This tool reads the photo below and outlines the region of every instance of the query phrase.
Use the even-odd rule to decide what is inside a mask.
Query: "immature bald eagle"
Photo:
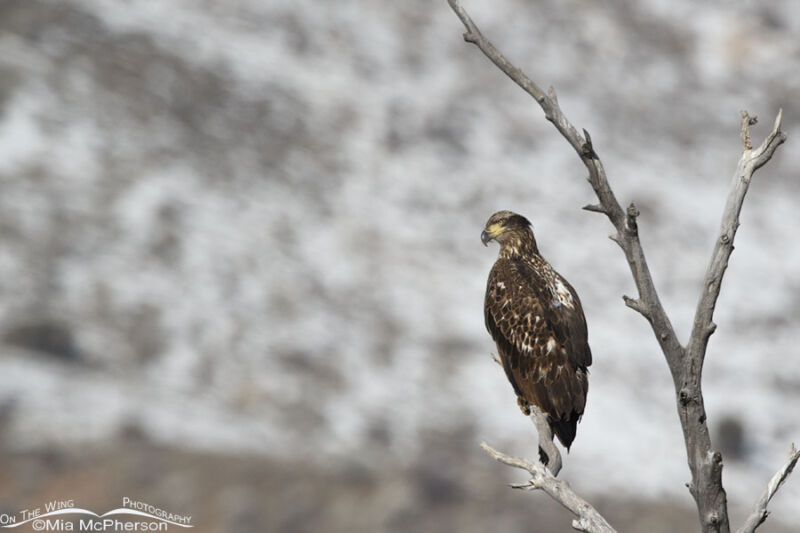
[[[587,338],[587,326],[579,298],[572,286],[541,257],[529,221],[524,217],[509,211],[500,211],[490,217],[480,238],[486,246],[491,239],[500,243],[499,256],[489,275],[485,299],[485,320],[487,329],[495,341],[504,370],[518,398],[518,404],[526,415],[530,414],[530,406],[536,406],[545,414],[551,430],[568,450],[575,437],[577,423],[583,413],[588,389],[588,371],[592,358]],[[542,462],[548,465],[548,456],[539,446]]]

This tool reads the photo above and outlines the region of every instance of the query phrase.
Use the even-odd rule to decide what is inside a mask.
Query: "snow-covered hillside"
[[[484,221],[497,209],[517,210],[532,219],[542,253],[574,284],[584,302],[594,357],[588,407],[564,471],[574,487],[589,493],[688,497],[684,485],[689,476],[667,368],[645,321],[623,305],[621,295],[635,292],[622,254],[606,236],[611,228],[602,217],[579,209],[594,199],[579,161],[526,95],[461,38],[462,27],[445,2],[212,1],[10,0],[0,6],[0,330],[0,405],[11,409],[2,439],[14,449],[102,442],[132,424],[158,443],[230,453],[246,451],[276,457],[406,461],[427,452],[419,437],[433,428],[533,456],[533,427],[518,411],[506,378],[488,356],[493,346],[483,327],[482,302],[485,279],[496,253],[478,240]],[[762,118],[753,135],[760,141],[781,106],[789,141],[757,176],[746,203],[708,354],[704,385],[712,432],[725,420],[743,429],[742,453],[726,455],[725,481],[732,501],[751,502],[800,434],[800,304],[799,179],[800,9],[792,2],[708,2],[472,1],[464,3],[487,37],[543,86],[554,85],[566,115],[591,133],[620,201],[641,208],[640,230],[656,283],[680,337],[685,341],[729,183],[739,155],[739,109]],[[774,517],[797,521],[800,480],[794,479],[776,497]]]

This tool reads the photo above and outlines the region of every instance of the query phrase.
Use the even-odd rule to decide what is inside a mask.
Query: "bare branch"
[[[688,400],[679,402],[679,413],[684,433],[692,476],[690,491],[697,502],[704,531],[729,532],[728,514],[721,514],[721,510],[727,507],[726,496],[721,480],[722,462],[718,453],[712,450],[701,388],[702,370],[709,340],[716,328],[712,318],[720,292],[723,277],[727,268],[739,222],[740,212],[754,172],[769,160],[777,147],[785,141],[786,137],[780,130],[782,111],[778,112],[772,131],[758,148],[753,150],[751,145],[750,126],[755,124],[755,118],[742,111],[741,136],[744,149],[731,183],[731,187],[723,213],[719,232],[705,276],[702,290],[696,310],[692,331],[685,352],[685,361],[678,375],[673,375],[676,386],[687,392]]]
[[[635,299],[630,297],[626,295],[623,295],[623,300],[626,306],[640,313],[646,318],[650,320],[647,307],[643,305],[639,299]]]
[[[528,471],[532,477],[527,483],[511,485],[515,488],[526,490],[542,490],[578,517],[571,525],[577,530],[592,533],[616,533],[615,531],[593,506],[587,502],[571,489],[566,481],[559,480],[555,477],[541,464],[524,459],[508,456],[494,449],[484,442],[480,445],[491,457],[507,465]]]
[[[785,480],[793,470],[800,457],[800,450],[799,452],[792,443],[790,448],[789,459],[778,472],[774,474],[767,486],[754,506],[750,514],[743,525],[737,531],[737,533],[753,533],[766,519],[768,515],[767,505],[777,491]]]
[[[750,136],[750,125],[755,124],[755,120],[746,111],[742,111],[741,133],[744,149],[731,183],[731,187],[723,213],[719,234],[712,254],[712,258],[705,275],[702,293],[696,310],[693,328],[688,347],[688,354],[690,358],[696,359],[697,369],[701,368],[709,337],[714,332],[713,315],[721,287],[721,283],[728,264],[729,258],[733,250],[733,242],[739,225],[739,218],[745,196],[748,190],[753,174],[771,158],[776,148],[786,140],[786,135],[780,130],[782,115],[782,109],[777,115],[772,131],[756,150],[752,150]]]
[[[782,109],[779,110],[770,133],[765,139],[758,149],[753,152],[751,160],[753,167],[751,174],[770,160],[778,146],[785,142],[787,136],[780,129],[782,121]]]
[[[587,211],[596,212],[604,214],[606,214],[605,210],[601,205],[597,204],[586,204],[582,209]]]
[[[752,118],[746,110],[740,110],[741,118],[741,136],[744,150],[751,150],[752,148],[751,140],[750,135],[750,130],[749,126],[757,124],[757,117],[752,115]]]
[[[465,41],[476,44],[493,63],[539,103],[545,112],[545,117],[550,120],[575,149],[580,152],[586,143],[571,123],[564,116],[559,108],[554,89],[551,96],[547,94],[521,70],[508,61],[481,32],[457,0],[448,0],[450,6],[462,22],[467,30],[464,36]]]

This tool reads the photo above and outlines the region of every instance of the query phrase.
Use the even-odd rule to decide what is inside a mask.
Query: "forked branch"
[[[572,523],[572,528],[589,533],[617,533],[598,512],[595,508],[587,502],[571,489],[566,481],[560,480],[553,476],[542,464],[525,459],[508,456],[494,449],[486,443],[482,443],[481,447],[493,458],[507,465],[528,471],[532,477],[527,483],[515,484],[511,487],[526,490],[542,490],[560,503],[577,517]]]

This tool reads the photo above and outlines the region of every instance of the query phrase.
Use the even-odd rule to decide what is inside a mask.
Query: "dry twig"
[[[792,443],[788,460],[778,472],[773,476],[749,515],[742,526],[737,531],[737,533],[753,533],[766,519],[768,515],[767,506],[768,503],[791,472],[800,458],[800,450],[799,452]]]

